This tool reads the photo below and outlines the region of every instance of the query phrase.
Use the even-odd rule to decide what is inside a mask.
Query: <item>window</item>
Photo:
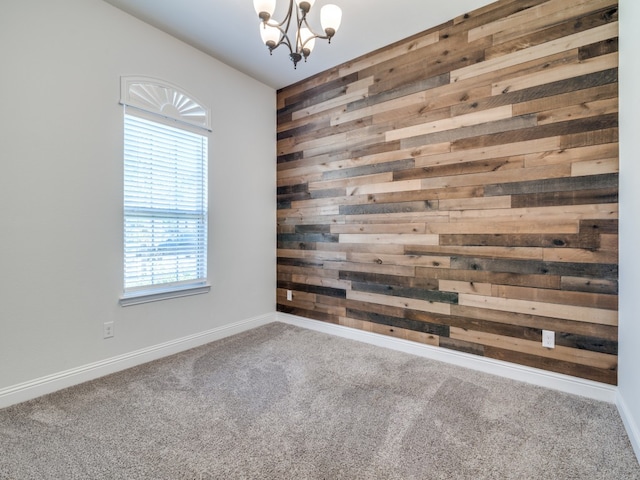
[[[157,84],[145,82],[129,82],[127,86],[130,98],[125,102],[124,125],[124,294],[120,301],[122,306],[207,292],[207,229],[208,207],[207,177],[208,143],[207,130],[193,125],[193,118],[187,117],[188,122],[183,121],[184,113],[202,110],[199,105],[173,87]],[[142,104],[140,97],[148,104]]]

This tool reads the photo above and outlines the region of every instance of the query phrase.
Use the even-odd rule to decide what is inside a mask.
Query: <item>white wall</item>
[[[275,91],[99,0],[3,0],[0,15],[0,306],[0,389],[247,319],[275,312]],[[117,305],[122,286],[122,107],[118,104],[120,75],[149,75],[177,84],[213,109],[213,132],[210,138],[210,228],[209,273],[213,286],[209,294],[126,307]],[[115,321],[115,338],[104,340],[101,335],[104,321]]]
[[[619,390],[619,405],[637,455],[640,459],[640,296],[638,290],[640,286],[640,92],[638,88],[640,80],[640,65],[638,61],[638,51],[640,45],[640,3],[636,0],[620,0],[620,191],[621,195],[620,228],[620,266]]]

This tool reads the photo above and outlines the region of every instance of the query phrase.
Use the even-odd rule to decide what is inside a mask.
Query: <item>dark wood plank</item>
[[[465,257],[453,257],[451,260],[451,268],[465,270],[475,270],[495,272],[509,272],[521,274],[568,276],[579,276],[577,275],[590,276],[595,278],[616,279],[618,274],[618,265],[606,264],[555,262],[551,262],[524,260],[511,260]]]
[[[618,203],[618,187],[607,187],[609,188],[586,189],[567,191],[553,191],[541,193],[512,194],[511,200],[513,208],[540,207],[567,205],[580,205],[610,203]]]
[[[616,385],[617,381],[617,369],[611,370],[598,368],[534,355],[486,346],[483,353],[487,357],[559,373],[583,378],[612,385]]]
[[[605,174],[603,175],[596,175],[576,177],[560,178],[542,180],[486,185],[484,192],[486,196],[518,195],[529,194],[535,194],[555,192],[568,192],[580,190],[587,190],[591,191],[595,189],[608,188],[617,188],[618,182],[618,174]]]
[[[434,302],[456,304],[458,303],[458,294],[450,292],[442,292],[435,290],[427,290],[422,288],[404,287],[388,284],[390,285],[365,283],[358,283],[354,282],[352,285],[352,290],[404,298],[411,298]]]
[[[379,324],[411,330],[441,336],[449,336],[449,327],[444,325],[440,325],[419,321],[413,321],[405,318],[401,318],[372,312],[366,312],[348,308],[347,313],[348,317],[371,322]]]

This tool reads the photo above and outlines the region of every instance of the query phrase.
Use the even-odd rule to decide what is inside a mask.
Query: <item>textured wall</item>
[[[617,255],[618,181],[617,4],[609,0],[503,0],[278,92],[278,310],[298,315],[613,384],[617,369]],[[556,349],[541,347],[541,329],[556,331]],[[293,290],[293,300],[286,300],[286,290]]]

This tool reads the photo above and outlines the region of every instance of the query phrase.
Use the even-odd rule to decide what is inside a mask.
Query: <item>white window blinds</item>
[[[206,284],[207,262],[207,137],[187,130],[152,121],[126,113],[124,120],[124,281],[125,295],[142,291],[146,293],[162,292]]]

